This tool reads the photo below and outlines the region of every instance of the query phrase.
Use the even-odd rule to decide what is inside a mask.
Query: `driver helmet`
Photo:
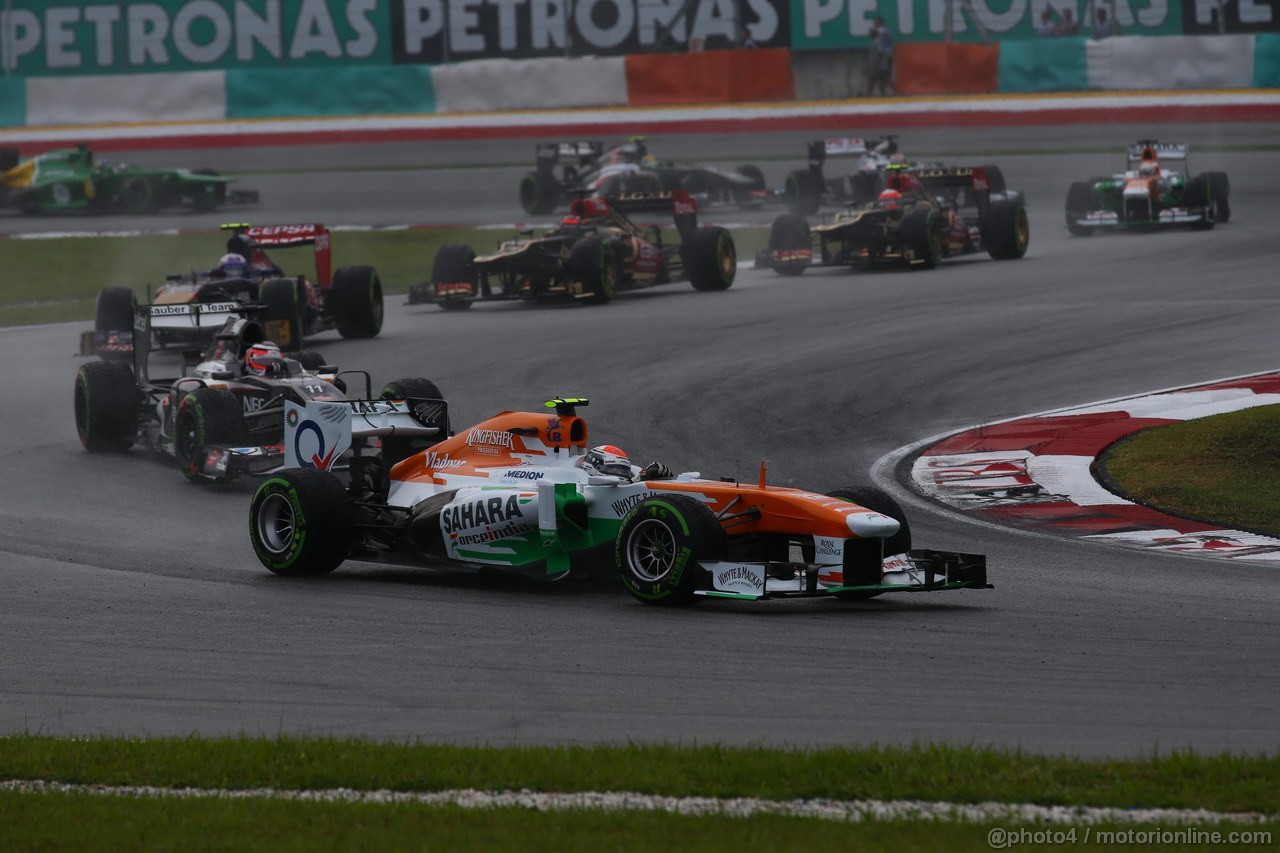
[[[583,466],[586,471],[602,475],[621,477],[630,479],[633,472],[629,459],[624,451],[616,446],[610,445],[601,445],[593,448],[584,456]]]
[[[901,193],[895,189],[889,188],[882,191],[878,198],[878,206],[888,209],[895,209],[899,207],[902,197]]]
[[[1143,177],[1154,177],[1159,175],[1159,169],[1157,161],[1149,159],[1142,161],[1139,166],[1139,175]]]
[[[261,376],[267,375],[271,371],[273,366],[281,363],[281,353],[277,345],[271,342],[260,342],[249,347],[245,355],[245,366],[249,373]]]
[[[243,277],[247,269],[247,261],[243,255],[235,253],[228,253],[223,255],[219,262],[217,270],[225,276],[230,277]]]

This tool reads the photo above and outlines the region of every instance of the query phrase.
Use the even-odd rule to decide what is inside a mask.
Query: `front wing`
[[[729,562],[701,563],[708,573],[708,588],[695,591],[698,596],[747,600],[775,598],[841,596],[868,596],[888,592],[928,592],[965,589],[994,589],[987,581],[985,555],[920,549],[885,558],[880,584],[825,585],[819,581],[820,566]],[[776,571],[784,567],[795,571]]]

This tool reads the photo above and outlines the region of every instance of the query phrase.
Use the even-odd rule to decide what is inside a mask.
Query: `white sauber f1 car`
[[[250,506],[250,538],[259,560],[272,572],[291,576],[329,573],[347,559],[509,571],[555,581],[601,562],[616,569],[630,594],[647,604],[683,604],[702,598],[756,599],[804,596],[866,598],[886,593],[988,588],[983,555],[912,549],[909,522],[893,498],[878,489],[854,486],[824,494],[768,485],[763,464],[758,483],[704,479],[697,473],[673,474],[658,462],[641,471],[614,446],[588,447],[587,423],[577,412],[585,398],[550,399],[542,412],[503,412],[453,435],[445,400],[320,402],[286,403],[286,464],[299,467],[280,471],[262,481]],[[343,479],[324,468],[339,455],[350,460]]]
[[[237,305],[203,354],[190,353],[178,378],[153,379],[149,370],[153,316],[173,306],[153,305],[138,307],[135,329],[126,351],[115,349],[114,335],[103,339],[102,359],[82,364],[75,379],[74,408],[77,431],[82,445],[91,452],[125,452],[136,444],[175,458],[185,478],[195,482],[227,480],[243,474],[263,474],[282,465],[284,403],[346,399],[345,385],[335,366],[325,364],[323,356],[313,350],[283,354],[275,344],[266,341],[262,325],[244,315],[255,313],[261,306]],[[412,379],[388,385],[391,396]],[[433,387],[425,389],[426,396],[437,396]]]

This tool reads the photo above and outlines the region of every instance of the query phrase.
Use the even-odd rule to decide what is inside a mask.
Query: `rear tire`
[[[1229,222],[1231,217],[1231,209],[1229,200],[1230,192],[1230,181],[1226,172],[1208,172],[1208,176],[1214,196],[1216,207],[1217,220],[1220,224]]]
[[[1183,203],[1188,208],[1200,208],[1203,212],[1203,219],[1191,225],[1191,230],[1210,230],[1215,226],[1217,219],[1217,214],[1214,191],[1209,175],[1201,174],[1188,181],[1184,190]]]
[[[352,266],[338,269],[333,278],[330,296],[330,309],[339,334],[344,338],[365,339],[377,336],[382,328],[384,316],[383,290],[377,270],[370,266]]]
[[[457,242],[442,244],[433,260],[431,276],[432,290],[438,304],[442,310],[461,310],[470,308],[474,301],[477,292],[478,276],[474,260],[475,252],[468,244]],[[471,295],[464,297],[450,295],[445,297],[439,296],[438,285],[443,284],[457,284],[466,282],[471,286]]]
[[[795,170],[788,174],[784,184],[783,196],[789,212],[799,215],[812,215],[818,212],[821,202],[822,188],[815,176],[806,170]]]
[[[552,173],[544,171],[535,171],[526,174],[521,181],[519,191],[521,206],[529,215],[542,215],[552,212],[560,201],[560,185]]]
[[[730,233],[720,226],[704,226],[697,229],[692,238],[682,248],[683,258],[690,282],[695,289],[702,291],[722,291],[731,286],[736,278],[736,247]]]
[[[109,287],[100,291],[97,298],[95,317],[95,331],[132,331],[137,305],[136,298],[132,290],[126,287]]]
[[[810,226],[804,218],[795,214],[785,213],[777,216],[771,225],[769,241],[769,247],[775,272],[785,276],[797,276],[803,274],[812,261],[812,242]],[[777,260],[779,252],[785,253],[804,252],[809,252],[808,256],[798,260]]]
[[[992,195],[1003,195],[1007,193],[1007,187],[1004,175],[1000,167],[993,164],[986,164],[981,167],[987,175],[989,191]]]
[[[90,452],[125,452],[133,445],[137,435],[141,398],[132,370],[128,365],[119,362],[97,361],[83,364],[77,371],[74,394],[74,409],[77,432],[82,445]]]
[[[1078,224],[1078,220],[1087,215],[1094,207],[1094,182],[1075,182],[1070,185],[1066,201],[1066,226],[1070,233],[1077,236],[1091,236],[1094,232],[1094,228]]]
[[[900,233],[903,244],[912,251],[919,264],[912,264],[913,268],[918,266],[924,269],[935,269],[940,262],[942,254],[942,233],[937,227],[939,211],[929,206],[918,206],[906,212],[902,220]]]
[[[121,202],[126,212],[135,215],[153,212],[156,204],[156,189],[153,181],[146,177],[135,177],[125,184]]]
[[[624,586],[637,600],[654,605],[684,605],[693,601],[705,573],[697,561],[721,559],[725,549],[725,535],[713,513],[699,501],[686,495],[668,494],[647,498],[624,517],[615,545],[615,563]]]
[[[983,234],[989,256],[996,260],[1019,259],[1025,256],[1029,243],[1029,221],[1025,206],[1019,197],[992,202],[984,225]]]
[[[278,278],[265,281],[260,285],[258,300],[268,307],[263,315],[262,323],[267,340],[273,342],[284,352],[296,351],[301,346],[303,335],[300,304],[295,280],[286,278]]]
[[[620,274],[620,265],[617,252],[612,242],[601,235],[591,235],[578,240],[573,246],[569,261],[569,271],[571,276],[581,282],[586,291],[592,295],[583,300],[589,304],[605,304],[614,298]]]
[[[206,482],[200,472],[208,447],[215,445],[238,447],[248,446],[251,441],[241,402],[231,391],[224,389],[198,388],[185,396],[179,405],[174,424],[174,455],[184,476],[191,482]]]
[[[331,572],[343,562],[348,554],[354,527],[351,503],[346,491],[335,475],[316,469],[288,469],[270,477],[257,488],[250,509],[250,537],[255,552],[263,566],[275,574],[290,576],[317,576]]]
[[[326,364],[323,355],[317,351],[311,350],[300,350],[291,356],[305,369],[310,372],[314,372],[318,370]]]

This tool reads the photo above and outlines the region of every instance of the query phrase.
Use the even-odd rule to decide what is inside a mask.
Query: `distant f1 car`
[[[875,488],[853,487],[822,494],[767,484],[763,464],[758,482],[704,479],[697,473],[674,474],[656,463],[641,471],[613,446],[588,448],[586,421],[576,413],[586,398],[548,400],[544,412],[504,412],[451,436],[445,400],[423,401],[408,411],[367,416],[359,403],[287,403],[287,460],[308,460],[305,467],[277,472],[259,485],[250,507],[250,540],[258,558],[269,571],[286,575],[319,575],[335,570],[345,559],[430,565],[445,562],[469,570],[499,569],[553,581],[601,564],[615,568],[628,592],[645,604],[685,604],[700,598],[757,599],[805,596],[865,598],[893,591],[912,592],[988,588],[982,555],[913,550],[908,520],[892,497]],[[388,455],[387,441],[375,446],[369,438],[434,434],[439,440],[413,453]],[[311,460],[326,459],[351,447],[347,484]]]
[[[221,268],[172,275],[155,293],[150,326],[158,344],[203,344],[244,304],[266,305],[260,318],[269,339],[287,351],[300,349],[304,338],[334,328],[345,338],[370,338],[380,333],[383,319],[383,293],[377,270],[370,266],[344,266],[331,275],[330,230],[321,224],[252,227],[243,223],[223,225],[223,230],[232,232],[227,242],[227,253],[244,258],[244,269],[233,274]],[[137,306],[133,291],[126,287],[105,288],[98,296],[94,334],[82,340],[82,351],[94,352],[94,339],[131,329]],[[302,275],[288,277],[267,255],[264,249],[314,245],[316,270],[315,282]]]
[[[1186,225],[1197,230],[1213,228],[1216,223],[1229,221],[1231,216],[1229,178],[1225,172],[1207,172],[1190,177],[1188,158],[1189,145],[1143,140],[1130,146],[1127,152],[1126,172],[1070,184],[1066,201],[1066,225],[1071,234],[1088,236],[1098,229],[1146,229]]]
[[[409,304],[434,303],[446,310],[466,309],[479,299],[517,299],[528,300],[565,299],[597,304],[609,303],[619,291],[687,280],[698,290],[724,290],[733,283],[736,273],[736,248],[731,234],[722,227],[697,225],[697,204],[684,189],[670,192],[626,194],[605,199],[589,198],[575,200],[562,224],[535,238],[530,231],[502,244],[496,253],[479,256],[465,243],[447,243],[438,250],[433,262],[431,282],[410,287]],[[626,216],[626,212],[667,211],[673,218],[680,242],[666,244],[658,224],[642,228]]]
[[[626,142],[607,148],[599,141],[541,143],[536,146],[535,170],[524,175],[519,190],[521,204],[526,213],[533,215],[546,214],[576,198],[609,196],[683,189],[703,204],[733,204],[746,207],[759,205],[772,198],[766,187],[762,171],[755,165],[741,165],[731,173],[712,166],[659,161],[649,154],[644,137],[633,137]]]
[[[799,275],[811,266],[873,266],[884,262],[931,270],[945,258],[984,251],[997,260],[1023,258],[1029,245],[1029,223],[1022,195],[1016,192],[995,193],[984,167],[923,167],[895,166],[886,169],[886,190],[878,200],[860,207],[851,205],[832,220],[811,228],[805,219],[794,214],[781,214],[771,226],[769,248],[757,255],[756,266],[771,268],[782,275]]]
[[[0,148],[0,206],[14,208],[26,214],[66,211],[124,212],[136,215],[184,205],[202,212],[229,205],[255,204],[260,200],[258,191],[232,189],[229,185],[237,179],[220,175],[212,169],[154,169],[96,161],[93,152],[85,145],[76,148],[52,150],[23,161],[16,148]]]
[[[281,466],[284,452],[284,401],[345,400],[344,386],[334,366],[325,365],[322,355],[313,351],[302,351],[286,357],[273,345],[265,343],[263,326],[245,316],[229,316],[204,353],[177,378],[153,379],[149,376],[150,328],[154,319],[166,317],[163,304],[138,307],[137,333],[127,350],[128,360],[113,358],[84,363],[76,372],[74,406],[76,429],[83,447],[92,452],[124,452],[136,444],[175,458],[184,476],[198,482],[230,479],[242,474],[259,474]],[[241,314],[253,313],[253,306],[240,309]]]

